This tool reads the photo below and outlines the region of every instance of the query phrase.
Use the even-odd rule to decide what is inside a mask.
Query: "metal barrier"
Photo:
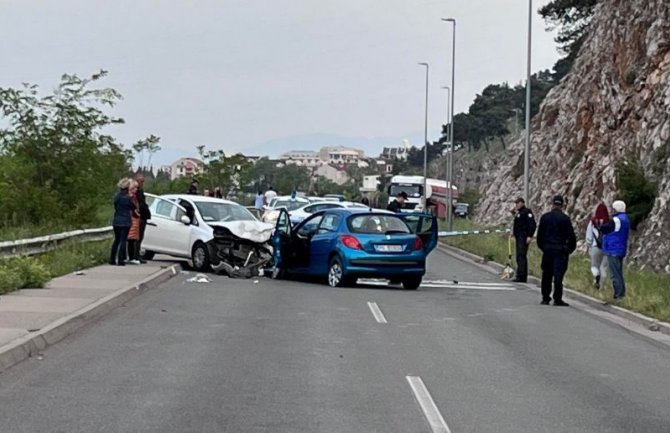
[[[73,241],[82,242],[88,242],[107,239],[113,234],[113,228],[111,226],[101,228],[78,230],[28,239],[24,239],[13,241],[6,241],[0,242],[0,258],[10,258],[22,256],[27,256],[39,254],[57,249],[64,243]]]

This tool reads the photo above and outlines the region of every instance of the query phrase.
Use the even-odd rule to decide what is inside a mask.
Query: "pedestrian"
[[[363,197],[361,201],[362,204],[366,206],[370,206],[370,202],[368,198],[367,197]]]
[[[604,203],[600,203],[597,207],[587,226],[585,240],[587,251],[591,260],[591,271],[594,278],[594,289],[599,290],[607,276],[608,261],[603,250],[603,239],[604,237],[600,228],[604,224],[609,222],[609,213],[607,207]]]
[[[404,208],[404,204],[408,197],[407,193],[404,191],[400,191],[397,195],[395,199],[388,205],[387,210],[398,213],[402,211],[403,206]]]
[[[128,247],[128,259],[127,264],[138,265],[140,264],[139,257],[140,223],[141,225],[140,205],[138,197],[137,197],[138,183],[131,180],[129,191],[130,198],[133,205],[133,209],[130,213],[131,218],[131,222],[128,234],[127,249]]]
[[[151,218],[151,212],[149,207],[147,204],[144,189],[145,178],[141,173],[136,177],[137,187],[136,195],[139,206],[140,221],[139,232],[139,237],[136,248],[138,252],[137,259],[142,263],[146,263],[146,261],[142,259],[140,253],[143,240],[145,235],[147,223]]]
[[[626,205],[624,201],[617,200],[612,203],[613,213],[611,220],[601,225],[601,230],[604,236],[603,243],[603,250],[607,258],[612,277],[614,292],[614,299],[618,301],[622,300],[625,296],[626,292],[623,270],[623,261],[627,251],[630,228],[629,216],[626,213]]]
[[[198,181],[197,179],[193,179],[188,189],[187,194],[194,195],[198,195]]]
[[[277,191],[276,193],[271,185],[266,192],[265,195],[265,201],[266,205],[270,206],[273,199],[277,197]]]
[[[552,210],[541,217],[537,234],[537,243],[542,253],[542,305],[548,305],[552,298],[552,280],[553,282],[553,305],[558,306],[570,306],[562,300],[563,292],[563,279],[568,268],[569,255],[576,250],[576,238],[571,219],[563,212],[564,200],[562,196],[558,195],[553,198],[553,205]]]
[[[130,179],[124,178],[119,181],[118,186],[119,190],[115,196],[113,201],[115,210],[113,220],[114,240],[112,246],[109,264],[112,265],[124,266],[126,258],[128,233],[131,225],[131,213],[134,209],[134,206],[129,195]]]
[[[214,197],[219,199],[223,199],[223,194],[222,196],[221,188],[219,187],[215,187],[214,192]]]
[[[203,193],[203,196],[208,197],[210,197],[210,191],[209,189],[205,189]]]
[[[255,198],[254,208],[256,212],[258,218],[262,217],[263,210],[265,202],[265,198],[262,192],[262,191],[259,190],[256,197]]]
[[[516,254],[517,270],[514,282],[519,282],[526,283],[528,274],[528,258],[527,260],[528,249],[532,241],[537,225],[532,211],[526,207],[524,199],[520,197],[515,200],[516,210],[513,227],[513,235],[516,241]]]

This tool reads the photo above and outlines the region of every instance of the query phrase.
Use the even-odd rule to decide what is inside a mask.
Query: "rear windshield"
[[[274,203],[273,207],[276,208],[285,208],[289,211],[297,210],[298,209],[304,206],[309,203],[307,201],[289,200],[278,200]]]
[[[352,233],[367,234],[407,233],[412,233],[403,220],[396,216],[392,215],[368,215],[351,216],[347,222],[349,229]]]

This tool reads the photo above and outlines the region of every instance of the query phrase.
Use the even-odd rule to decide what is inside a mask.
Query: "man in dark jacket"
[[[408,197],[406,193],[407,192],[402,191],[401,192],[397,194],[396,198],[388,205],[387,210],[398,213],[402,211],[404,204]]]
[[[151,219],[151,212],[146,202],[146,197],[144,191],[144,185],[145,179],[142,174],[138,174],[136,178],[138,185],[136,196],[138,200],[139,206],[140,220],[139,235],[139,239],[136,247],[138,252],[141,251],[141,244],[144,238],[146,228],[147,224],[147,221]],[[146,263],[146,261],[140,258],[140,263]]]
[[[198,190],[198,181],[197,179],[193,179],[188,189],[187,194],[194,195],[199,195]]]
[[[552,279],[554,286],[553,298],[555,306],[570,306],[562,300],[563,292],[563,279],[568,267],[569,256],[576,250],[576,238],[571,219],[563,212],[564,200],[562,196],[558,195],[553,198],[553,210],[541,216],[537,236],[537,245],[543,253],[542,260],[542,305],[548,305],[551,299],[552,287]]]
[[[532,211],[525,206],[525,200],[520,197],[515,200],[517,212],[514,219],[513,234],[516,241],[516,252],[517,270],[514,282],[527,282],[528,267],[527,256],[529,246],[531,243],[537,226]]]

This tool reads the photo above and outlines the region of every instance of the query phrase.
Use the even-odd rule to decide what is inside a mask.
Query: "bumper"
[[[341,251],[340,254],[343,259],[345,274],[349,276],[353,276],[375,278],[387,278],[399,276],[423,276],[425,273],[425,264],[426,258],[424,254],[419,252],[410,254],[395,255],[389,254],[381,255],[371,254],[355,251]]]

